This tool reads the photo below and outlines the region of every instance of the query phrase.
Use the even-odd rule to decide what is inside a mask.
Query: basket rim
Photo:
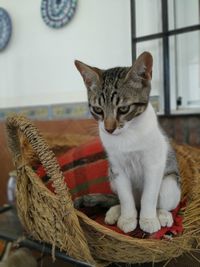
[[[146,239],[134,237],[135,236],[129,236],[125,234],[119,233],[97,222],[89,217],[83,212],[75,208],[74,207],[75,212],[80,219],[85,223],[89,225],[103,234],[107,235],[120,241],[126,242],[130,244],[136,244],[136,242],[139,246],[141,243],[144,245],[144,241],[148,247],[150,245],[156,245],[157,247],[158,241],[160,245],[162,241],[163,244],[169,244],[169,241],[170,240],[160,239],[146,238]],[[39,183],[42,189],[42,194],[46,193],[48,195],[52,198],[57,199],[55,200],[59,201],[59,197],[55,193],[48,189],[34,170],[28,165],[26,165],[25,168],[26,170],[30,171],[34,174],[34,178],[31,180],[35,180],[36,177],[37,179],[37,183]],[[191,235],[193,231],[191,229],[190,231],[184,230],[184,232],[180,235],[173,237],[170,241],[174,243],[178,241],[178,242],[184,238],[189,235],[189,239],[193,239],[193,236]],[[186,206],[187,206],[186,210],[189,208],[193,201],[188,200]],[[183,221],[183,229],[184,227],[184,219]],[[151,250],[151,247],[148,248]],[[200,228],[199,231],[200,233]]]

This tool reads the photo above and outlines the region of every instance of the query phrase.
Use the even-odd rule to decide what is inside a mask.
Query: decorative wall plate
[[[47,25],[53,28],[61,28],[71,20],[75,12],[77,4],[77,0],[42,0],[41,7],[41,14],[43,19]]]
[[[4,49],[7,45],[10,39],[12,31],[12,24],[11,19],[8,13],[5,9],[1,8],[0,9],[0,51]]]

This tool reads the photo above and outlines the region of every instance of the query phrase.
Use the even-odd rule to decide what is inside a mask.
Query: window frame
[[[164,93],[163,91],[164,99],[164,115],[173,115],[171,112],[170,88],[170,55],[169,40],[170,36],[175,36],[181,34],[187,33],[200,30],[200,23],[198,24],[193,25],[185,27],[177,28],[178,29],[169,30],[168,15],[168,0],[160,0],[161,2],[161,10],[162,32],[137,37],[136,34],[136,20],[135,11],[136,13],[135,4],[135,0],[130,0],[131,10],[131,23],[132,45],[132,60],[135,61],[136,57],[136,47],[137,43],[145,41],[155,40],[156,39],[162,39],[163,41],[163,87]],[[177,96],[176,103],[178,102],[178,98]],[[200,6],[200,0],[199,1],[199,8]],[[193,113],[192,110],[191,113]]]

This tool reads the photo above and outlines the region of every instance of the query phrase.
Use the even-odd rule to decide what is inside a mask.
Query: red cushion
[[[108,178],[108,163],[105,151],[103,147],[99,138],[95,138],[85,144],[79,146],[68,151],[57,159],[65,178],[65,181],[71,193],[73,199],[83,195],[97,193],[108,194],[112,194],[109,183]],[[41,177],[43,181],[50,190],[54,191],[53,187],[51,182],[49,182],[49,178],[46,173],[42,166],[37,169],[37,174]]]

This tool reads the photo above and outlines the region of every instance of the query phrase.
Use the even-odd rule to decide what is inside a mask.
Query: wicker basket
[[[167,261],[184,253],[191,253],[197,250],[200,243],[200,156],[200,150],[187,146],[182,146],[174,145],[176,150],[182,178],[182,196],[187,196],[187,205],[184,215],[184,233],[180,236],[174,238],[170,241],[162,240],[138,239],[139,238],[128,237],[108,229],[92,220],[80,211],[74,209],[70,194],[63,180],[63,176],[53,153],[34,125],[28,120],[21,116],[13,116],[8,118],[6,124],[7,128],[8,142],[18,174],[17,193],[17,206],[20,219],[26,230],[36,239],[52,244],[53,248],[58,247],[72,257],[78,260],[84,261],[94,266],[105,266],[112,262],[131,263],[137,263]],[[48,175],[51,179],[55,188],[56,195],[49,191],[35,173],[22,148],[20,140],[21,136],[25,136],[45,168]]]

